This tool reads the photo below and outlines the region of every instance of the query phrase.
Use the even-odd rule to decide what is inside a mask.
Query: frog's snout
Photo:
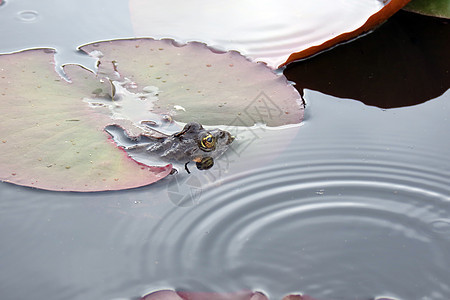
[[[216,138],[221,141],[221,144],[224,145],[228,145],[232,143],[235,139],[235,137],[231,135],[228,131],[223,130],[219,130]]]
[[[229,132],[228,134],[228,139],[226,143],[226,145],[228,145],[232,143],[235,139],[235,136],[232,136]]]

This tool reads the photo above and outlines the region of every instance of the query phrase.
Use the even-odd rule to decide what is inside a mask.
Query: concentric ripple
[[[450,272],[447,267],[450,262],[450,184],[450,169],[442,165],[444,155],[425,155],[426,149],[416,146],[413,152],[405,141],[386,138],[383,143],[365,141],[358,147],[354,137],[352,143],[347,144],[345,139],[329,140],[326,147],[318,140],[310,139],[308,145],[293,144],[283,153],[283,157],[270,162],[265,166],[231,174],[223,179],[221,185],[204,188],[200,204],[188,209],[174,209],[162,218],[160,223],[150,234],[143,256],[158,260],[158,266],[148,260],[143,264],[145,277],[170,278],[168,282],[192,290],[205,290],[233,291],[247,289],[264,291],[273,299],[280,299],[288,293],[299,291],[320,299],[366,299],[383,295],[401,299],[447,299],[450,294]],[[259,159],[263,161],[271,150],[259,148]],[[275,144],[286,137],[284,133],[270,141]]]
[[[24,10],[26,11],[21,11],[17,13],[17,17],[20,21],[28,23],[32,23],[37,21],[39,18],[39,14],[37,11],[29,10]]]

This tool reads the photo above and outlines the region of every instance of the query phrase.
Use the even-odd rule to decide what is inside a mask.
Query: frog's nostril
[[[227,144],[227,145],[232,143],[235,139],[235,137],[230,134],[228,136],[228,140],[226,144]]]

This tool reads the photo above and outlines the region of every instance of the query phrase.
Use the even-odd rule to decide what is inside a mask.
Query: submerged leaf
[[[199,0],[181,2],[168,0],[160,2],[156,5],[153,1],[139,0],[130,0],[130,10],[135,36],[143,36],[156,38],[163,38],[168,37],[184,41],[202,41],[210,45],[215,45],[225,50],[236,50],[256,61],[266,62],[270,67],[274,68],[294,60],[304,58],[329,48],[339,43],[350,39],[370,30],[387,19],[406,4],[410,0],[351,0],[341,1],[331,0],[297,1],[293,0],[271,1],[230,0],[224,6],[222,2]]]
[[[288,295],[282,298],[284,299],[281,300],[317,300],[309,296],[305,295],[291,294],[293,295]]]
[[[438,17],[443,18],[450,18],[450,0],[412,0],[404,9],[409,11],[425,15]]]
[[[54,71],[53,51],[46,49],[41,49],[0,56],[0,129],[0,180],[26,186],[59,191],[92,191],[115,190],[137,187],[152,183],[168,175],[172,166],[152,167],[139,164],[128,157],[124,151],[119,150],[104,130],[105,126],[112,123],[109,115],[103,110],[93,110],[82,99],[108,89],[108,86],[98,81],[92,72],[73,65],[66,66],[64,70],[71,79],[71,83],[65,81]]]
[[[81,49],[95,57],[99,57],[100,61],[98,73],[113,81],[115,87],[126,86],[119,82],[128,82],[129,90],[123,90],[117,100],[127,101],[130,90],[133,94],[142,94],[150,89],[157,98],[152,104],[154,112],[165,113],[171,111],[175,120],[186,123],[193,121],[206,125],[230,125],[251,126],[257,123],[262,123],[272,126],[300,123],[303,117],[303,104],[299,94],[283,75],[278,75],[264,64],[251,62],[235,51],[221,53],[215,52],[204,44],[194,42],[178,46],[171,40],[133,39],[97,43],[84,46]],[[127,118],[135,118],[140,111],[136,110]],[[139,123],[139,118],[133,121]]]
[[[258,292],[245,291],[233,293],[218,293],[196,292],[177,291],[165,290],[161,290],[163,291],[158,291],[145,296],[140,300],[269,300],[263,293]]]
[[[267,296],[260,292],[244,291],[233,293],[216,293],[184,291],[161,290],[149,294],[141,298],[141,300],[268,300]],[[307,295],[292,294],[290,295],[284,296],[282,300],[317,300]]]

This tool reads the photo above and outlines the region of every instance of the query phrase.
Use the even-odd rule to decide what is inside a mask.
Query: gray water
[[[230,292],[248,289],[262,291],[272,299],[279,299],[288,293],[301,292],[322,300],[370,299],[382,295],[404,300],[417,299],[450,299],[450,92],[418,105],[385,110],[365,105],[358,101],[334,97],[305,88],[304,95],[307,105],[305,120],[300,126],[275,130],[249,129],[244,136],[209,172],[193,170],[190,176],[182,172],[147,187],[117,192],[85,193],[56,193],[0,183],[0,300],[21,299],[133,299],[149,292],[165,288],[199,291]],[[79,45],[96,40],[133,36],[123,1],[74,2],[10,0],[0,7],[0,53],[33,47],[50,46],[58,49],[58,62],[93,63],[73,50]],[[20,11],[36,11],[37,19],[31,22],[16,17]]]

